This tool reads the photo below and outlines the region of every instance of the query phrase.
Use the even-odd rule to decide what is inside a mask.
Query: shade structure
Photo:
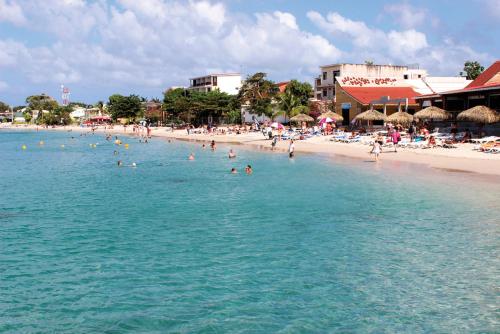
[[[369,110],[359,114],[355,117],[356,120],[367,121],[385,121],[388,117],[382,113],[377,111],[373,109],[369,109]]]
[[[412,122],[413,120],[413,116],[407,112],[399,111],[387,117],[387,121],[390,122],[404,124],[408,124]]]
[[[321,124],[327,123],[331,123],[335,121],[334,120],[328,117],[327,118],[323,118],[318,122]]]
[[[500,121],[500,114],[494,110],[485,106],[481,105],[466,110],[460,113],[457,117],[458,120],[464,121],[468,121],[485,124],[495,123]]]
[[[315,119],[310,116],[305,114],[298,114],[290,119],[290,121],[295,122],[311,122]]]
[[[450,117],[450,113],[440,108],[434,106],[430,106],[419,111],[414,114],[413,117],[419,119],[430,119],[445,120],[449,118]]]
[[[319,120],[327,118],[330,118],[335,121],[343,121],[344,117],[334,112],[330,111],[325,113],[324,113],[317,117],[318,121]]]

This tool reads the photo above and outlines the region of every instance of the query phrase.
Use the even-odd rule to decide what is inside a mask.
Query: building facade
[[[187,89],[200,92],[208,92],[216,90],[232,95],[237,95],[242,84],[241,79],[241,75],[238,73],[227,73],[225,74],[212,74],[204,76],[193,78],[190,79],[190,85]]]
[[[421,108],[414,98],[417,96],[445,91],[451,89],[461,89],[471,82],[462,77],[430,77],[426,70],[413,66],[376,65],[366,64],[335,64],[320,67],[321,75],[315,79],[315,101],[329,101],[335,105],[335,111],[344,117],[344,124],[348,124],[356,115],[372,107],[381,111],[388,115],[400,109],[404,109],[411,113]]]
[[[415,99],[422,107],[435,106],[441,108],[453,113],[457,113],[466,109],[479,105],[484,105],[500,112],[500,60],[494,63],[489,67],[473,81],[469,83],[466,87],[459,89],[449,90],[437,93],[433,93],[419,96]]]

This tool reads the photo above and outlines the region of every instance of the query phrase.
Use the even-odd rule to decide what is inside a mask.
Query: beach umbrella
[[[414,114],[413,117],[419,119],[430,119],[445,120],[449,118],[450,117],[450,113],[440,108],[434,106],[430,106],[419,111]]]
[[[272,128],[283,129],[284,129],[284,127],[281,123],[275,122],[274,121],[271,125]]]
[[[356,120],[367,121],[385,121],[387,117],[384,114],[373,109],[369,109],[369,110],[359,114],[355,117]]]
[[[407,124],[411,123],[413,120],[413,116],[407,112],[399,111],[387,117],[387,121],[390,122],[394,123]]]
[[[461,112],[457,117],[458,120],[476,122],[474,123],[489,124],[494,123],[500,121],[500,114],[494,110],[483,105],[479,105]]]
[[[314,121],[314,118],[305,114],[298,114],[290,119],[290,121],[295,122],[310,122]]]
[[[334,120],[328,117],[327,118],[323,118],[318,122],[321,124],[327,123],[331,123],[335,121]]]
[[[318,120],[329,118],[337,122],[343,121],[344,117],[334,112],[330,111],[325,113],[324,113],[317,117]]]

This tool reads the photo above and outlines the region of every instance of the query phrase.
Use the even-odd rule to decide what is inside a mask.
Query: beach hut
[[[413,115],[414,118],[419,119],[426,119],[445,120],[449,118],[450,118],[450,113],[440,108],[434,106],[430,106],[417,112]]]
[[[370,109],[366,111],[361,113],[356,116],[355,117],[356,120],[367,121],[384,121],[388,118],[384,114],[373,109]]]
[[[413,120],[413,116],[410,114],[406,112],[400,111],[397,112],[387,117],[387,121],[390,122],[394,123],[407,124],[411,123]]]
[[[330,111],[325,113],[324,113],[317,117],[318,120],[327,119],[325,118],[330,118],[336,122],[340,122],[344,120],[343,116],[340,115],[334,112]]]
[[[314,118],[305,114],[298,114],[290,119],[291,122],[297,122],[295,123],[306,122],[313,122],[314,120]]]
[[[494,110],[483,105],[479,105],[461,112],[457,117],[458,120],[463,121],[469,121],[481,124],[488,124],[495,123],[500,121],[500,114]]]

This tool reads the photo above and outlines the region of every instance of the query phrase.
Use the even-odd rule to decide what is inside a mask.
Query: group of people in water
[[[232,149],[230,149],[228,153],[228,159],[233,159],[237,157],[236,152]],[[253,172],[251,165],[247,165],[245,168],[245,173],[250,176]],[[216,151],[216,144],[214,140],[212,140],[210,144],[210,147],[212,151]],[[195,155],[192,151],[188,157],[188,160],[193,161],[195,160]],[[237,174],[238,170],[234,167],[230,170],[231,174]],[[205,149],[207,145],[203,144],[202,143],[202,148]]]

